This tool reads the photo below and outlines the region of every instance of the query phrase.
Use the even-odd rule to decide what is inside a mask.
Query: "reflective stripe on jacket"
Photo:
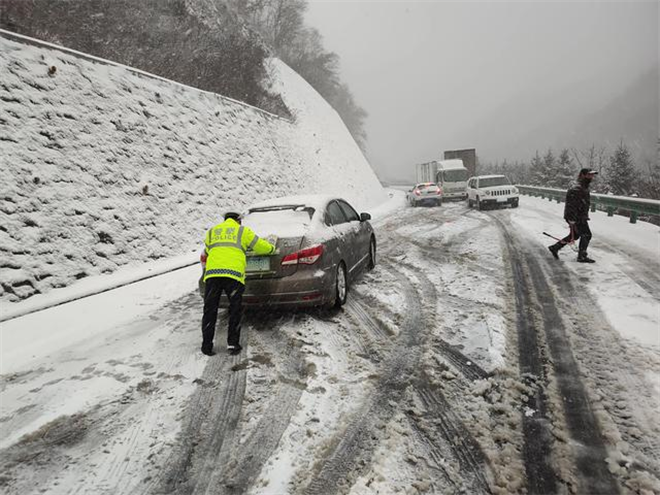
[[[208,256],[204,276],[204,281],[213,277],[228,277],[245,284],[246,251],[252,251],[256,254],[266,255],[271,254],[275,251],[275,247],[265,240],[260,238],[248,227],[242,226],[233,219],[228,219],[208,230],[205,239],[205,251]]]

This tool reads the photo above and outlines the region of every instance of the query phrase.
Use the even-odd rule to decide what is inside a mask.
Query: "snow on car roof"
[[[483,179],[486,178],[499,178],[503,177],[504,178],[508,178],[504,175],[498,174],[494,175],[484,175],[476,176],[475,178]]]
[[[258,235],[264,237],[271,235],[275,235],[279,237],[304,237],[313,224],[313,220],[305,210],[298,210],[286,209],[288,210],[260,211],[246,214],[243,220],[242,224],[252,229]]]
[[[312,207],[316,210],[321,209],[331,200],[336,198],[329,195],[320,195],[299,195],[276,198],[260,202],[250,206],[248,209],[285,205],[303,205]]]
[[[322,215],[315,214],[311,219],[308,212],[301,209],[296,211],[289,209],[285,210],[262,211],[245,214],[243,223],[253,229],[258,235],[263,236],[274,234],[280,237],[302,237],[320,229],[322,222]],[[250,206],[247,211],[257,209],[281,206],[301,206],[314,208],[315,212],[323,211],[327,203],[336,197],[328,195],[299,195],[276,198],[260,202]]]

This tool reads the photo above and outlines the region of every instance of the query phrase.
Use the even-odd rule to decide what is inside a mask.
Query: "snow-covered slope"
[[[40,42],[0,36],[0,98],[3,110],[0,120],[1,192],[0,201],[0,300],[14,301],[69,284],[89,275],[112,272],[121,265],[179,255],[197,249],[205,229],[218,222],[226,209],[241,209],[252,202],[284,195],[320,192],[341,195],[363,210],[386,200],[386,195],[370,167],[337,114],[306,82],[280,61],[271,61],[274,84],[295,116],[293,123],[232,100]]]

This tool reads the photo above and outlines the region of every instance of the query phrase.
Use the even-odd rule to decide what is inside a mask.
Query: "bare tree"
[[[572,147],[571,152],[577,163],[579,164],[580,168],[590,168],[599,172],[599,175],[603,173],[608,162],[606,148],[602,146],[597,147],[594,143],[592,146],[586,150],[578,150]]]

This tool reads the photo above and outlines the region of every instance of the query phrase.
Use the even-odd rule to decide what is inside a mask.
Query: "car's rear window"
[[[510,185],[510,181],[505,177],[493,177],[489,178],[483,178],[479,179],[479,188],[492,187],[497,186]]]
[[[308,229],[315,211],[314,208],[303,205],[283,205],[279,206],[270,206],[250,209],[243,219],[242,223],[254,230],[257,234],[262,236],[274,234],[280,237],[299,237],[304,235]]]
[[[437,187],[438,186],[434,183],[430,183],[426,184],[420,184],[416,187],[420,190],[427,190],[431,189],[435,190]]]

